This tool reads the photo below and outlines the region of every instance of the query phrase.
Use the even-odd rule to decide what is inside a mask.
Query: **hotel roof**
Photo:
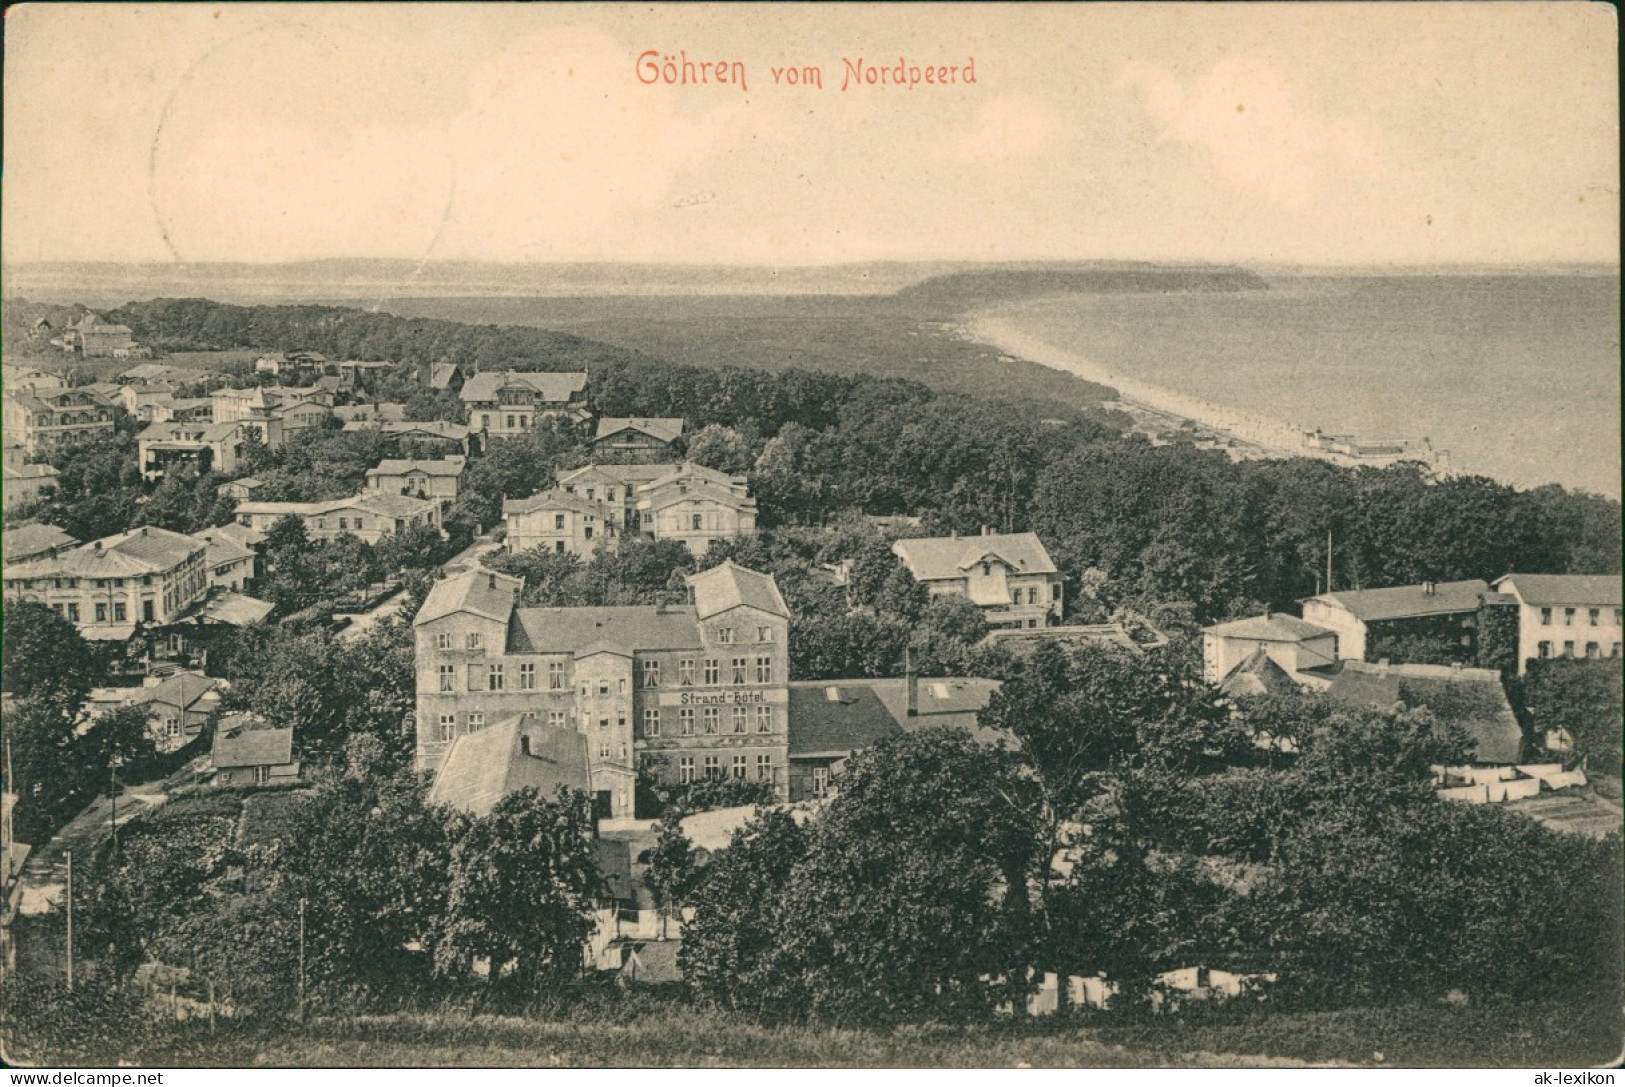
[[[736,607],[745,606],[787,618],[789,611],[773,578],[769,575],[750,570],[729,560],[716,567],[688,577],[698,617],[704,619]]]
[[[523,585],[522,579],[481,569],[470,569],[454,576],[437,581],[432,588],[414,621],[415,626],[459,612],[468,612],[505,623],[513,611],[515,601]]]
[[[454,740],[438,770],[427,800],[430,804],[455,808],[480,817],[489,813],[505,796],[530,786],[550,800],[563,786],[591,793],[587,738],[577,731],[537,725],[518,715],[477,732],[465,733]]]
[[[628,654],[641,650],[698,649],[702,643],[694,609],[684,606],[629,605],[615,606],[547,608],[526,607],[515,609],[506,648],[509,653],[573,653],[580,656],[607,651]]]

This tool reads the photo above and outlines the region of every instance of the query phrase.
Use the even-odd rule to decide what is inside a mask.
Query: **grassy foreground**
[[[1241,1012],[1133,1020],[1099,1016],[1070,1024],[1005,1024],[981,1027],[921,1026],[882,1032],[806,1027],[760,1027],[676,1003],[553,1019],[446,1012],[316,1019],[302,1027],[290,1023],[222,1024],[213,1036],[196,1020],[157,1032],[107,1058],[142,1064],[177,1067],[435,1066],[470,1067],[604,1066],[1101,1067],[1244,1067],[1325,1064],[1404,1067],[1591,1067],[1617,1061],[1622,1037],[1620,1016],[1594,1008],[1557,1005],[1467,1007],[1431,1005],[1300,1013]]]

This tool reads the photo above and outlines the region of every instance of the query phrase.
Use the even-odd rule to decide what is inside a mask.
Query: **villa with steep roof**
[[[671,461],[677,441],[682,437],[686,424],[684,418],[604,417],[598,420],[592,447],[595,459],[613,463],[661,463]]]
[[[540,419],[553,415],[581,423],[589,418],[581,398],[588,380],[586,372],[488,372],[476,373],[466,380],[459,392],[459,398],[468,409],[468,428],[487,437],[505,437],[523,434],[535,429]]]
[[[456,500],[460,480],[466,467],[466,456],[455,455],[437,459],[385,459],[366,473],[366,489],[372,492],[409,495],[419,498],[439,500],[444,511]]]
[[[506,527],[505,548],[514,553],[540,548],[547,551],[576,554],[589,559],[604,542],[616,540],[624,532],[625,510],[621,505],[586,498],[583,494],[571,494],[559,486],[525,499],[503,501],[502,512]]]
[[[593,796],[600,816],[626,819],[634,814],[636,780],[639,769],[674,787],[723,778],[767,782],[783,798],[788,791],[788,610],[772,577],[728,563],[689,577],[689,604],[564,608],[518,607],[523,580],[484,570],[469,570],[436,583],[415,620],[417,766],[437,770],[457,739],[528,713],[536,725],[576,731],[586,738]]]
[[[649,538],[681,540],[694,555],[704,555],[713,540],[755,535],[757,510],[744,477],[729,475],[694,463],[672,464],[596,464],[558,475],[557,486],[529,498],[504,502],[508,551],[517,552],[537,548],[590,556],[608,539],[640,534]]]
[[[892,549],[910,572],[934,596],[961,595],[979,607],[990,627],[1038,628],[1059,622],[1063,612],[1063,578],[1036,533],[995,534],[985,532],[978,536],[906,538],[896,541]]]

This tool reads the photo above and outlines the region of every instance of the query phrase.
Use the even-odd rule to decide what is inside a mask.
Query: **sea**
[[[1109,384],[1111,375],[1281,424],[1368,439],[1428,439],[1451,472],[1484,475],[1525,488],[1553,482],[1618,499],[1621,493],[1620,278],[1616,275],[1497,275],[1311,276],[1272,278],[1268,290],[1213,294],[1058,295],[1003,304],[976,314],[981,328],[1003,328],[1012,339],[1047,348],[1037,360]]]

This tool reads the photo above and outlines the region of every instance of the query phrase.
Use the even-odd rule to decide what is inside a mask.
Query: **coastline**
[[[1123,411],[1135,420],[1135,429],[1153,435],[1171,430],[1193,430],[1197,444],[1222,448],[1238,459],[1313,457],[1346,466],[1390,463],[1395,459],[1356,457],[1309,446],[1303,436],[1315,427],[1266,418],[1120,374],[1078,352],[1062,348],[1023,331],[991,310],[968,315],[959,326],[962,335],[1008,355],[1055,369],[1117,391],[1119,400],[1103,405]]]

